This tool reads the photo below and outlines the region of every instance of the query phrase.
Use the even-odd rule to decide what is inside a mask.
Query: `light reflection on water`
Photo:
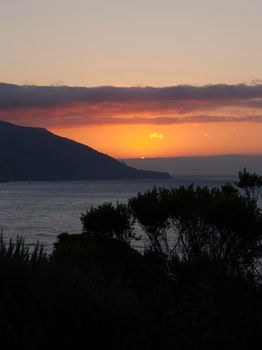
[[[226,176],[222,177],[184,177],[180,176],[171,179],[163,180],[141,180],[131,181],[127,180],[117,181],[97,181],[75,182],[31,182],[33,183],[20,182],[0,183],[0,230],[2,230],[5,239],[22,235],[27,243],[34,244],[38,241],[45,246],[50,249],[55,241],[57,235],[63,232],[77,233],[81,232],[80,215],[92,206],[96,206],[105,202],[126,202],[131,197],[135,195],[139,192],[143,192],[154,187],[175,187],[183,185],[189,185],[193,183],[201,186],[205,185],[211,187],[220,186],[227,183],[234,183],[235,178]]]

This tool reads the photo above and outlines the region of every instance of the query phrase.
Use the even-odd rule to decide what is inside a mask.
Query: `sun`
[[[149,133],[149,137],[151,140],[155,140],[157,139],[159,140],[163,139],[164,135],[163,137],[163,134],[155,132],[154,132],[150,134]]]

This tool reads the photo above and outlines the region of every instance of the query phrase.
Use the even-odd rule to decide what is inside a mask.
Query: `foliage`
[[[82,214],[81,219],[83,226],[83,232],[93,234],[106,235],[112,238],[115,238],[121,241],[126,242],[130,245],[131,239],[138,239],[133,233],[133,219],[131,213],[129,209],[125,204],[118,203],[114,207],[112,203],[105,203],[102,205],[100,205],[96,208],[90,207],[92,208],[85,213],[87,214]]]
[[[244,167],[243,172],[239,171],[239,181],[235,183],[240,189],[244,190],[245,193],[248,198],[252,199],[257,201],[261,196],[262,192],[262,176],[260,176],[254,173],[252,174],[247,171]]]
[[[152,191],[146,191],[144,194],[138,193],[137,197],[134,197],[130,199],[128,204],[133,214],[136,219],[140,224],[145,232],[148,239],[149,249],[151,249],[165,260],[169,259],[172,253],[172,249],[170,247],[170,242],[168,238],[167,230],[170,226],[169,214],[166,206],[164,201],[165,195],[168,190],[162,189],[157,190],[155,187]]]
[[[60,350],[87,348],[91,347],[96,349],[113,348],[117,350],[128,349],[158,349],[166,343],[164,335],[165,331],[163,310],[167,303],[167,290],[162,280],[157,282],[155,273],[150,275],[151,268],[142,255],[130,248],[127,244],[105,236],[98,236],[83,235],[77,240],[63,237],[63,243],[57,245],[50,257],[43,256],[39,253],[32,255],[26,247],[22,245],[18,249],[13,242],[0,245],[0,305],[1,349],[5,350],[25,348],[30,349],[46,349],[51,346]]]
[[[126,350],[145,350],[236,349],[240,350],[255,349],[262,341],[262,287],[259,272],[262,255],[261,245],[262,235],[262,213],[252,195],[243,196],[239,190],[230,185],[219,188],[196,187],[192,185],[188,187],[153,189],[130,199],[128,205],[107,203],[89,210],[82,216],[83,232],[79,234],[64,233],[59,235],[53,251],[48,257],[39,246],[31,251],[21,238],[5,243],[2,237],[0,243],[0,309],[1,349],[5,350],[22,348],[45,350],[51,346],[61,350],[85,348]],[[144,251],[135,250],[130,243],[141,234],[141,227],[145,234],[146,242]]]
[[[257,262],[261,255],[262,223],[262,215],[255,202],[248,198],[242,197],[236,189],[228,184],[220,189],[214,188],[200,187],[196,188],[192,185],[187,188],[183,187],[171,189],[154,189],[131,199],[129,205],[145,232],[149,240],[149,248],[164,257],[169,264],[180,261],[188,265],[213,263],[230,273],[238,273],[254,271]]]

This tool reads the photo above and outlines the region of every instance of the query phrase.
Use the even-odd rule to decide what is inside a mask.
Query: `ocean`
[[[193,183],[197,186],[219,187],[227,183],[233,183],[237,179],[232,176],[214,176],[210,177],[200,176],[195,177],[189,176],[178,176],[170,179],[160,180],[136,180],[106,181],[61,182],[18,182],[0,183],[0,230],[5,240],[18,236],[23,236],[26,243],[33,246],[38,242],[43,245],[45,249],[51,250],[58,234],[63,232],[76,233],[81,233],[81,224],[80,220],[81,214],[86,212],[91,206],[96,206],[105,202],[122,202],[126,203],[130,197],[135,196],[138,192],[142,192],[155,187],[175,187],[183,185],[187,186]]]

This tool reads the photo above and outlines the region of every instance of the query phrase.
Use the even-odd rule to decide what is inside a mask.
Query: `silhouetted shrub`
[[[69,263],[75,266],[79,266],[83,269],[92,269],[94,266],[102,271],[104,277],[108,279],[115,278],[129,284],[131,289],[133,286],[142,290],[147,287],[147,283],[153,283],[155,287],[158,285],[162,287],[167,281],[167,271],[165,265],[160,263],[158,259],[156,260],[155,256],[147,254],[142,254],[135,249],[131,247],[125,242],[103,235],[92,234],[86,235],[85,233],[79,234],[72,234],[64,233],[58,236],[58,240],[52,255],[51,260],[57,263]]]
[[[165,258],[169,265],[172,261],[180,261],[184,264],[200,265],[204,266],[211,263],[228,273],[234,274],[255,272],[256,265],[261,257],[262,223],[262,214],[254,201],[241,195],[234,187],[228,185],[221,188],[210,189],[206,187],[196,187],[192,185],[187,188],[183,187],[172,189],[154,189],[129,200],[129,205],[145,232],[149,241],[149,248]]]
[[[168,190],[164,189],[159,189],[159,191],[155,188],[151,191],[146,191],[144,194],[138,193],[137,197],[134,197],[130,199],[128,204],[135,218],[140,224],[145,232],[148,239],[146,250],[153,250],[160,257],[165,260],[169,259],[173,252],[169,238],[167,232],[171,225],[167,204],[166,197]]]
[[[106,348],[123,349],[158,349],[168,341],[164,338],[163,314],[168,298],[162,296],[168,292],[163,281],[156,282],[156,273],[150,277],[150,267],[141,254],[129,247],[127,243],[106,236],[88,235],[83,234],[76,237],[64,234],[50,257],[30,253],[24,245],[17,249],[13,243],[7,244],[2,244],[0,251],[0,303],[1,349],[5,350],[23,348],[32,349],[47,349],[51,346],[62,350],[67,349],[93,348],[102,349]]]
[[[252,174],[247,171],[245,167],[242,172],[240,171],[238,175],[240,180],[236,182],[236,185],[243,190],[248,198],[252,199],[257,201],[261,196],[262,186],[262,176],[260,176],[254,173]]]
[[[181,350],[200,349],[207,350],[236,349],[240,350],[255,349],[262,343],[262,288],[259,272],[261,259],[262,227],[262,213],[252,195],[243,196],[235,187],[228,185],[218,188],[196,187],[192,186],[186,187],[151,190],[130,199],[128,205],[106,203],[96,208],[92,208],[81,218],[84,231],[80,234],[63,233],[59,235],[53,251],[48,257],[38,245],[32,252],[20,238],[16,242],[0,240],[0,308],[1,350],[25,348],[29,350],[55,348],[63,350],[86,348],[124,350]],[[143,228],[147,240],[143,251],[132,248],[129,242],[141,234],[134,220]]]
[[[133,218],[129,209],[125,204],[118,203],[114,207],[112,203],[105,203],[95,208],[91,207],[92,208],[85,213],[87,214],[82,214],[81,219],[83,226],[83,232],[93,234],[106,235],[112,238],[115,238],[121,241],[126,242],[129,244],[132,239],[138,239],[133,233]]]

